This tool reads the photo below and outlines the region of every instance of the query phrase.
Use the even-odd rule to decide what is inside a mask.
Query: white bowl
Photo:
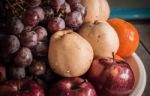
[[[147,81],[146,77],[146,73],[145,68],[143,63],[139,57],[135,52],[131,57],[125,59],[127,60],[127,61],[130,65],[135,75],[135,78],[136,80],[133,92],[129,95],[131,96],[142,96],[143,93],[146,85],[146,79]]]

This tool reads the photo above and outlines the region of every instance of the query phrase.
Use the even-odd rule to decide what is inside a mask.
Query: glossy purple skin
[[[16,52],[19,48],[20,46],[20,42],[18,38],[14,35],[10,35],[3,37],[2,41],[0,45],[1,49],[0,51],[4,54],[6,55],[7,54],[12,54]]]
[[[67,78],[58,82],[50,88],[49,95],[50,96],[97,96],[96,93],[96,92],[93,86],[87,81],[87,82],[84,80],[80,78],[76,77],[74,78]]]
[[[6,79],[6,68],[0,64],[0,83],[3,83]]]
[[[43,88],[38,84],[33,81],[29,80],[20,80],[22,81],[16,80],[10,80],[12,81],[8,81],[4,84],[0,86],[0,94],[7,96],[45,96],[45,94]],[[19,83],[20,85],[20,90],[19,87]]]
[[[72,7],[73,12],[74,11],[79,11],[84,17],[86,13],[86,9],[82,4],[78,3],[76,5],[75,3]]]
[[[77,11],[74,11],[66,15],[65,19],[66,25],[70,28],[76,29],[80,27],[83,23],[83,18],[81,13]]]
[[[66,13],[67,14],[71,12],[71,9],[69,4],[68,3],[64,3],[61,7],[60,10],[62,13]]]
[[[62,4],[63,5],[65,2],[65,0],[50,0],[50,4],[53,9],[57,12],[58,12]]]
[[[32,49],[33,55],[38,56],[47,56],[48,54],[48,44],[45,42],[38,42],[38,44]]]
[[[68,4],[69,3],[71,6],[76,4],[81,2],[80,1],[80,0],[66,0]]]
[[[23,45],[23,46],[28,48],[32,48],[37,45],[38,41],[38,36],[36,32],[34,31],[28,31],[30,32],[24,31],[25,32],[21,33],[20,38],[21,45]]]
[[[44,27],[40,26],[38,26],[33,29],[37,34],[38,39],[39,41],[42,40],[47,39],[47,35],[48,35],[47,31]]]
[[[25,26],[33,26],[37,25],[37,24],[40,20],[39,14],[34,10],[33,9],[29,9],[24,13],[23,18],[23,20],[22,20]]]
[[[21,33],[23,31],[24,27],[23,23],[22,22],[19,18],[15,17],[14,17],[9,20],[7,26],[6,24],[7,29],[6,30],[11,34],[17,35]]]
[[[132,70],[127,62],[123,61],[116,61],[118,60],[113,61],[113,59],[100,59],[98,64],[100,64],[104,67],[103,70],[100,75],[96,77],[88,76],[88,79],[94,84],[98,94],[100,96],[106,95],[107,96],[122,96],[130,94],[132,92],[135,81],[135,78]],[[91,73],[89,72],[87,73],[90,75],[91,75],[92,71],[93,70],[89,70],[91,71]]]
[[[10,77],[16,79],[20,79],[25,78],[26,72],[25,73],[25,68],[21,67],[10,67],[8,72],[9,76]]]
[[[30,71],[32,75],[38,76],[43,75],[46,71],[46,62],[45,62],[41,60],[42,61],[38,60],[34,60],[29,68]]]
[[[32,10],[36,11],[39,17],[40,22],[41,21],[44,20],[45,16],[45,12],[44,12],[43,8],[39,7],[36,7]]]
[[[19,49],[19,52],[18,50],[14,58],[14,60],[15,64],[20,67],[24,67],[29,66],[32,62],[32,58],[33,60],[32,54],[29,48],[23,47]]]
[[[48,27],[49,31],[53,33],[61,30],[65,29],[65,22],[62,18],[58,17],[56,17],[51,19],[50,18],[48,25]]]

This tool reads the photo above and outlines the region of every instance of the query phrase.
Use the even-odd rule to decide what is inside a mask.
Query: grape
[[[36,7],[40,5],[41,4],[41,0],[26,0],[26,1],[30,7]]]
[[[38,26],[33,29],[37,34],[38,38],[38,40],[42,40],[47,39],[47,34],[48,36],[46,29],[45,28],[41,26]]]
[[[45,73],[46,69],[46,63],[43,61],[38,61],[34,60],[29,68],[29,69],[31,73],[32,74],[37,76],[42,75]]]
[[[14,34],[16,35],[21,33],[23,31],[24,27],[23,23],[22,22],[19,18],[15,17],[14,17],[9,20],[7,25],[6,26],[8,30],[9,33]]]
[[[69,4],[68,3],[64,3],[60,8],[60,12],[62,13],[66,13],[66,14],[71,12],[71,9]]]
[[[66,15],[65,20],[67,26],[76,30],[78,28],[82,25],[83,21],[83,18],[80,12],[76,11],[72,12]]]
[[[29,9],[24,13],[23,18],[23,23],[28,26],[33,26],[37,25],[37,24],[40,20],[40,18],[38,14],[35,10]]]
[[[74,11],[78,11],[81,12],[81,13],[84,17],[86,13],[86,9],[82,4],[78,3],[76,5],[75,3],[72,7],[73,12]]]
[[[23,31],[31,31],[33,27],[31,26],[25,26]]]
[[[76,4],[81,2],[79,1],[81,0],[66,0],[71,6]]]
[[[65,29],[65,22],[62,18],[58,17],[53,17],[55,18],[50,19],[48,25],[48,27],[49,31],[53,33],[54,32],[55,32]]]
[[[50,0],[50,4],[53,9],[57,12],[58,12],[62,4],[63,5],[65,2],[65,0]]]
[[[45,75],[44,73],[41,77],[45,82],[51,82],[56,81],[57,78],[58,80],[59,76],[54,73],[51,69],[52,68],[47,68],[46,73],[45,71]]]
[[[39,19],[40,21],[44,20],[45,16],[45,14],[44,10],[40,7],[35,7],[37,8],[32,9],[38,13]]]
[[[31,50],[28,48],[23,47],[19,49],[16,54],[14,58],[14,61],[17,66],[21,67],[25,67],[30,65],[32,61],[32,57],[33,59],[32,55]]]
[[[55,16],[54,15],[54,12],[52,8],[48,6],[49,7],[46,7],[44,8],[46,16],[51,17]]]
[[[16,79],[20,79],[25,78],[25,73],[26,75],[25,68],[19,67],[10,67],[9,70],[9,76],[12,78]]]
[[[7,35],[9,36],[4,36],[1,40],[0,49],[1,47],[1,53],[6,54],[13,54],[14,53],[19,49],[20,45],[19,39],[14,35]]]
[[[38,36],[36,32],[32,31],[23,31],[25,32],[21,33],[20,38],[21,45],[25,46],[26,47],[31,48],[37,45],[38,40]]]
[[[47,22],[50,18],[54,17],[54,13],[53,9],[49,6],[48,6],[44,8],[45,14],[45,18],[44,22],[46,22],[47,24]]]
[[[47,55],[48,51],[48,44],[45,42],[38,42],[37,46],[35,46],[32,50],[33,54],[36,56],[47,56],[48,54]]]

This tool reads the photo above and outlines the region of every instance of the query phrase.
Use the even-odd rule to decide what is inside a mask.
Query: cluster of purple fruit
[[[76,30],[82,25],[85,14],[85,7],[82,6],[78,0],[51,0],[45,5],[46,0],[45,1],[39,0],[25,0],[25,1],[28,6],[27,10],[20,16],[19,17],[15,16],[9,19],[4,25],[4,29],[1,35],[0,36],[0,63],[1,61],[0,68],[0,95],[9,96],[46,96],[43,94],[46,94],[46,89],[48,89],[49,84],[55,81],[61,77],[56,76],[51,70],[49,67],[47,58],[48,52],[48,48],[49,38],[52,33],[69,28],[75,30]],[[30,91],[31,92],[26,92],[26,91]]]
[[[42,21],[43,22],[47,25],[48,29],[51,33],[55,32],[69,28],[73,29],[74,30],[78,30],[81,25],[83,24],[83,20],[86,13],[85,7],[82,5],[81,5],[79,0],[50,0],[49,3],[49,4],[41,6],[42,7],[36,7],[40,4],[41,0],[26,0],[29,4],[30,8],[24,13],[23,18],[23,22],[26,26],[33,27],[37,25],[38,23]]]
[[[127,96],[132,90],[134,83],[134,76],[132,71],[130,67],[126,62],[122,61],[117,61],[110,59],[106,59],[94,60],[91,67],[86,76],[70,78],[64,78],[59,76],[52,72],[49,66],[48,61],[48,53],[49,39],[51,35],[55,32],[60,31],[66,29],[71,29],[77,31],[83,23],[85,14],[86,16],[86,10],[84,6],[80,2],[80,0],[36,0],[24,0],[28,6],[27,10],[22,15],[18,17],[14,17],[10,18],[4,26],[3,34],[0,35],[0,96],[61,96],[120,96]],[[0,31],[2,31],[1,26],[0,27]],[[82,78],[89,78],[85,79]],[[105,95],[103,94],[108,93]],[[1,4],[0,7],[1,10]]]
[[[79,28],[83,23],[83,19],[86,13],[85,7],[82,5],[81,5],[79,0],[65,0],[67,1],[63,0],[51,0],[50,3],[50,4],[53,9],[54,14],[55,12],[55,16],[52,16],[54,17],[50,19],[48,26],[49,31],[52,32],[56,32],[62,30],[66,28],[70,28],[74,30],[78,30]]]

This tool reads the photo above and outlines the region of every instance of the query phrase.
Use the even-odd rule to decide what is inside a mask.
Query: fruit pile
[[[113,18],[108,20],[110,12],[108,2],[105,0],[0,0],[0,11],[2,14],[0,17],[0,96],[70,96],[127,96],[132,93],[134,89],[136,80],[133,70],[124,58],[129,57],[135,52],[138,46],[139,42],[139,37],[138,32],[134,26],[128,22],[124,20],[117,18]]]

